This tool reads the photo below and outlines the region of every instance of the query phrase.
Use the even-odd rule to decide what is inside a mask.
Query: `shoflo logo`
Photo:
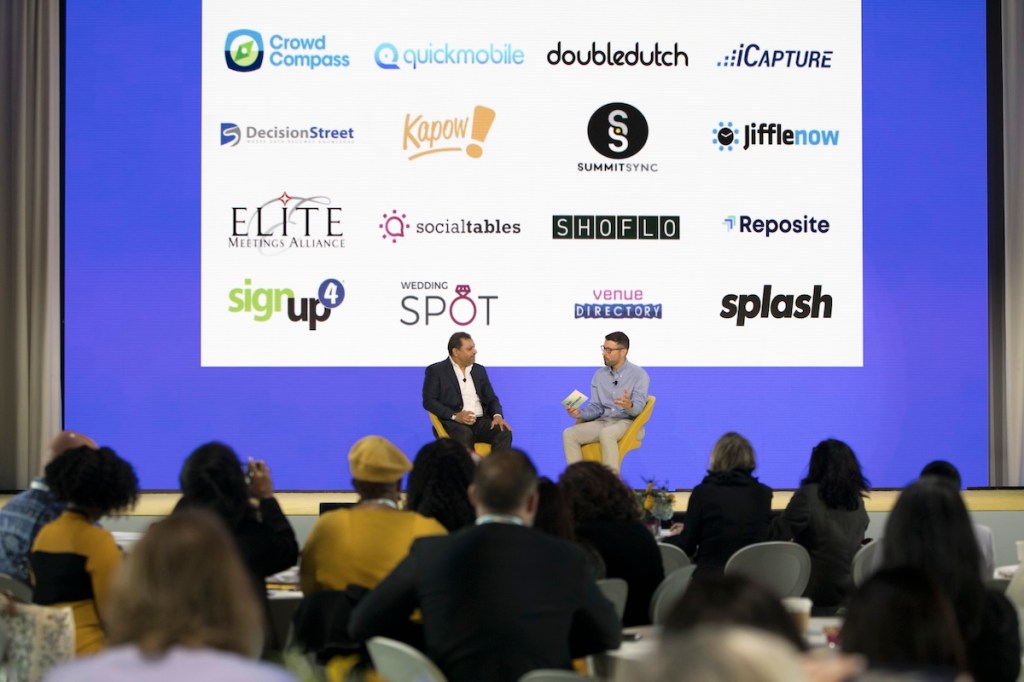
[[[246,29],[240,29],[228,33],[225,43],[225,59],[228,68],[234,71],[243,72],[249,72],[257,70],[262,66],[264,49],[262,34],[257,31]]]
[[[627,216],[593,215],[553,215],[552,220],[552,239],[623,240],[680,240],[680,216],[643,216],[631,215]]]
[[[629,158],[642,150],[648,138],[649,132],[648,124],[643,114],[635,107],[629,104],[617,102],[604,105],[593,113],[588,124],[588,138],[593,148],[599,153],[608,158],[619,159]]]

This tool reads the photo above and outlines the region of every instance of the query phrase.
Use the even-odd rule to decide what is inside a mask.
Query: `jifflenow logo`
[[[341,223],[342,207],[332,206],[330,198],[320,195],[304,196],[293,196],[284,192],[279,196],[254,206],[236,206],[231,208],[231,230],[227,246],[237,249],[256,249],[264,255],[276,255],[290,248],[309,249],[339,249],[345,246],[344,234]]]
[[[247,143],[258,144],[354,144],[356,135],[353,127],[340,128],[312,125],[303,127],[281,126],[262,127],[258,126],[240,126],[234,123],[221,123],[221,146],[236,146],[243,138]]]
[[[382,214],[382,221],[378,224],[383,239],[396,243],[410,234],[422,234],[440,238],[470,239],[482,237],[496,237],[521,234],[521,226],[520,222],[510,222],[498,216],[492,216],[481,218],[464,218],[413,223],[405,213],[399,213],[396,208],[389,213]]]
[[[728,216],[721,222],[731,231],[736,227],[739,234],[760,234],[769,239],[772,235],[807,234],[827,234],[831,227],[830,222],[826,219],[821,219],[805,214],[801,217],[791,218],[763,217],[755,217],[747,215]]]
[[[407,159],[412,160],[439,153],[464,151],[472,158],[480,158],[484,152],[483,144],[489,133],[496,116],[495,110],[477,104],[471,116],[442,119],[425,119],[423,114],[416,115],[406,114],[402,147],[406,151],[413,151]]]
[[[732,50],[716,63],[717,67],[734,68],[784,68],[831,69],[832,65],[833,50],[764,49],[756,43],[745,44],[741,43],[738,48]]]
[[[753,122],[744,126],[742,137],[742,150],[757,146],[835,146],[839,144],[840,131],[835,129],[789,129],[778,123],[761,123]],[[731,121],[719,121],[717,126],[712,129],[712,143],[721,151],[732,151],[739,144],[740,132]]]
[[[239,144],[241,137],[241,133],[238,125],[234,123],[221,123],[220,128],[220,142],[221,146],[236,146]]]
[[[231,289],[228,294],[229,303],[228,312],[251,314],[255,322],[267,322],[287,307],[287,320],[294,323],[302,322],[308,324],[309,331],[316,331],[318,324],[326,321],[331,315],[331,311],[341,305],[345,297],[345,289],[341,280],[334,278],[325,279],[318,288],[317,297],[297,297],[292,288],[253,288],[252,278],[246,278],[242,287]]]
[[[662,319],[663,305],[646,301],[643,289],[592,289],[591,294],[595,302],[577,303],[573,305],[575,319]]]
[[[722,310],[719,315],[725,319],[736,318],[736,325],[742,327],[749,320],[772,317],[776,319],[795,318],[800,319],[809,318],[831,318],[833,302],[831,296],[822,293],[823,289],[822,285],[814,285],[812,294],[795,295],[783,294],[772,295],[772,285],[766,283],[761,294],[726,294],[722,300]]]
[[[552,239],[645,240],[680,240],[680,216],[655,216],[621,215],[617,216],[603,215],[553,215],[552,220]]]
[[[491,65],[514,66],[523,64],[525,57],[523,50],[516,48],[510,43],[498,45],[491,43],[482,47],[454,47],[446,42],[438,47],[431,43],[424,47],[410,47],[401,49],[393,43],[385,42],[378,45],[374,52],[374,60],[378,67],[388,70],[398,70],[404,65],[414,70],[426,66],[460,66]]]
[[[476,323],[485,326],[490,326],[494,304],[500,297],[489,293],[485,295],[474,294],[470,284],[460,283],[454,286],[454,297],[450,292],[449,282],[443,281],[402,281],[400,285],[402,290],[427,291],[437,292],[426,294],[407,294],[401,298],[401,307],[404,312],[399,320],[403,325],[412,326],[423,324],[428,327],[432,318],[445,317],[440,322],[446,325],[450,322],[463,327]]]
[[[658,41],[650,48],[641,47],[640,42],[634,42],[631,49],[615,49],[610,41],[600,46],[593,40],[589,49],[562,48],[562,41],[558,41],[556,47],[547,53],[547,60],[550,65],[581,66],[646,66],[669,67],[688,66],[688,54],[679,48],[679,42],[674,42],[671,48],[663,48]]]
[[[243,72],[249,72],[257,70],[262,67],[264,46],[262,35],[257,31],[246,29],[238,29],[228,33],[225,42],[225,59],[228,68],[234,71]]]

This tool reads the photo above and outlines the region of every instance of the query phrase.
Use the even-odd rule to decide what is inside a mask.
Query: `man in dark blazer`
[[[477,524],[450,535],[416,540],[407,558],[355,608],[350,624],[350,635],[359,640],[399,630],[416,608],[421,609],[427,655],[441,668],[450,682],[514,682],[528,671],[540,668],[571,669],[571,659],[618,647],[621,640],[621,624],[612,606],[597,587],[583,549],[577,545],[531,528],[538,504],[536,469],[528,457],[518,449],[495,452],[481,462],[468,492],[477,510]]]
[[[505,449],[511,446],[512,439],[511,428],[503,417],[501,404],[492,387],[484,367],[474,362],[477,353],[475,344],[468,333],[458,331],[450,337],[448,344],[449,358],[426,367],[423,389],[423,406],[441,420],[450,437],[472,451],[475,442],[491,443],[493,450]]]

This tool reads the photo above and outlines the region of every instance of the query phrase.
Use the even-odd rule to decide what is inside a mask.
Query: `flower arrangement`
[[[641,509],[643,521],[648,524],[661,522],[672,518],[673,512],[674,495],[663,485],[656,488],[655,480],[648,480],[645,490],[636,491],[637,502]]]

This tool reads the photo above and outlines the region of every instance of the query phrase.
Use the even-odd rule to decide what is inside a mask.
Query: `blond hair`
[[[754,449],[746,438],[736,432],[728,432],[719,438],[712,450],[709,463],[709,472],[722,472],[736,470],[754,471],[756,464]]]

